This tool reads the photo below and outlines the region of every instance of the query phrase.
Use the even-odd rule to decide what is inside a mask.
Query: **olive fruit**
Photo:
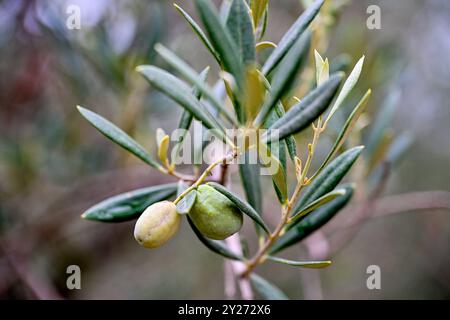
[[[216,240],[222,240],[232,235],[241,229],[243,221],[243,216],[241,211],[224,195],[212,187],[207,185],[202,185],[197,188],[197,196],[194,204],[189,213],[191,220],[200,232],[207,237]]]
[[[167,242],[178,231],[181,219],[181,216],[176,211],[176,207],[174,203],[167,201],[161,201],[153,204],[146,209],[139,218],[136,223],[134,231],[134,236],[139,244],[147,248],[155,248],[160,246]]]

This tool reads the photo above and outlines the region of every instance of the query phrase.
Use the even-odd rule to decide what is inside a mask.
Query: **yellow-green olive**
[[[232,235],[241,229],[243,221],[243,216],[241,211],[224,195],[208,185],[202,185],[197,188],[197,196],[194,204],[189,213],[190,216],[194,224],[201,233],[207,237],[216,240],[222,240]]]
[[[167,242],[178,231],[181,219],[181,216],[176,211],[176,205],[168,201],[163,201],[154,204],[148,207],[137,220],[134,231],[134,236],[139,244],[147,248],[155,248],[160,246]]]

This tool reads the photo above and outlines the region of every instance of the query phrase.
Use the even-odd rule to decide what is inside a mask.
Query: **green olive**
[[[243,221],[243,216],[241,211],[224,195],[208,185],[202,185],[197,188],[197,196],[194,204],[190,211],[189,215],[197,229],[207,237],[216,240],[222,240],[232,235],[241,229]]]
[[[134,231],[134,236],[139,244],[147,248],[156,248],[166,243],[178,231],[181,219],[181,216],[176,211],[176,207],[174,203],[167,201],[162,201],[149,206],[142,214],[136,223]]]

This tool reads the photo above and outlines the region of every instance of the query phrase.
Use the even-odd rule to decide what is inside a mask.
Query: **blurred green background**
[[[163,42],[198,70],[215,63],[169,1],[88,1],[2,0],[0,7],[0,299],[62,298],[75,299],[224,299],[223,260],[202,246],[184,221],[180,233],[165,247],[151,251],[138,247],[132,235],[133,223],[103,224],[80,220],[79,216],[85,209],[106,197],[140,187],[173,181],[139,162],[101,136],[83,120],[74,107],[78,104],[88,107],[114,122],[152,151],[156,151],[154,133],[159,126],[169,132],[176,127],[180,111],[171,101],[152,90],[134,70],[137,65],[145,63],[166,67],[153,50],[154,43]],[[396,166],[387,182],[386,195],[418,191],[450,189],[450,110],[449,106],[450,90],[450,3],[445,0],[348,1],[330,33],[330,43],[323,55],[332,58],[346,52],[354,64],[361,55],[366,54],[366,64],[356,96],[370,86],[374,94],[369,106],[371,114],[376,114],[386,97],[395,90],[400,92],[391,130],[396,134],[408,132],[414,137],[413,144]],[[354,238],[331,257],[335,264],[319,273],[269,264],[260,271],[295,299],[450,299],[450,214],[443,210],[421,210],[377,219],[363,225]],[[266,39],[277,42],[302,11],[301,0],[279,0],[270,2],[270,17]],[[66,267],[75,264],[82,269],[82,290],[68,290],[66,286]],[[382,290],[368,290],[366,268],[370,265],[381,266]],[[70,30],[66,27],[67,7],[72,3],[81,8],[81,30]],[[370,30],[366,27],[367,7],[376,3],[381,9],[381,30]],[[289,251],[292,256],[304,256],[305,248],[299,246]],[[191,1],[179,1],[185,9],[194,14]],[[265,214],[269,214],[274,205],[267,199]],[[272,190],[266,190],[268,199],[274,199]]]

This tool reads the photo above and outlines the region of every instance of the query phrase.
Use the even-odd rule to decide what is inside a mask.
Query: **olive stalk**
[[[214,162],[207,168],[205,170],[200,176],[190,187],[185,190],[175,199],[174,204],[177,204],[182,199],[190,192],[198,187],[211,173],[214,168],[219,165],[227,162],[230,161],[238,156],[238,152],[234,151],[232,153]]]

